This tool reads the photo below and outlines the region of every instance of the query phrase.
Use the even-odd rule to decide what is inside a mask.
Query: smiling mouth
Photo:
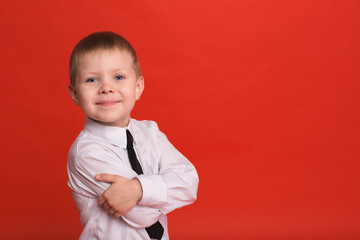
[[[115,100],[104,100],[106,101],[101,101],[96,103],[96,105],[105,106],[105,107],[108,106],[112,106],[120,102],[121,101]]]

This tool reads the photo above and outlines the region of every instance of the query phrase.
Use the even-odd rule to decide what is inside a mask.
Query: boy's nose
[[[112,93],[113,91],[113,87],[111,86],[112,85],[106,82],[103,82],[100,87],[99,92],[101,94]]]

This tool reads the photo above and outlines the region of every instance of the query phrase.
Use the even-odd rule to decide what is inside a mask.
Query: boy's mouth
[[[112,106],[120,102],[119,100],[104,100],[102,101],[96,102],[96,105],[105,106]]]

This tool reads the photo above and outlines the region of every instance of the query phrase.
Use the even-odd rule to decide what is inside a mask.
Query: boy
[[[129,116],[136,102],[140,97],[144,88],[144,80],[141,74],[136,54],[131,45],[120,35],[110,32],[97,32],[86,37],[77,44],[70,57],[70,79],[69,92],[74,102],[81,107],[86,116],[85,126],[71,147],[68,158],[68,184],[71,189],[75,203],[80,213],[80,219],[84,228],[79,239],[169,239],[166,214],[175,209],[194,202],[196,198],[198,183],[197,173],[193,165],[180,153],[171,144],[153,121],[137,121]]]

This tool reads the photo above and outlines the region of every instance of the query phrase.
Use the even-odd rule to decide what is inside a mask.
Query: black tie
[[[133,170],[139,175],[143,174],[143,172],[140,164],[136,156],[136,154],[133,147],[133,138],[129,130],[127,128],[126,132],[127,138],[127,150],[129,159]],[[160,240],[161,239],[163,235],[164,229],[158,220],[157,222],[149,227],[145,228],[148,234],[151,239],[156,239]]]

